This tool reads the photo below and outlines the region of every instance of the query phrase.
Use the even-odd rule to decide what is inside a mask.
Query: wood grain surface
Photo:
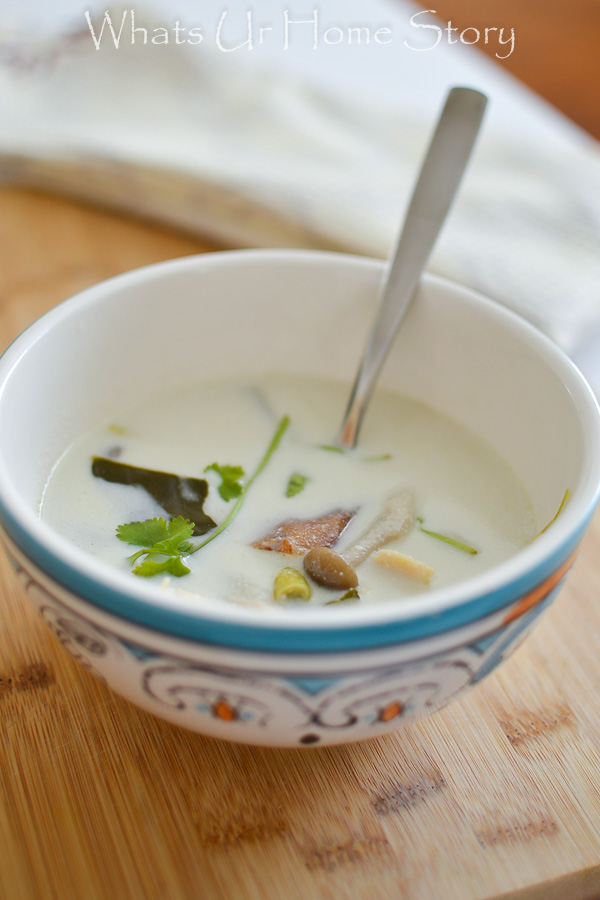
[[[9,900],[340,900],[595,900],[600,894],[600,519],[597,515],[566,588],[513,658],[464,698],[429,719],[386,738],[338,748],[272,750],[222,743],[167,725],[119,698],[75,664],[30,608],[6,559],[0,556],[0,897]],[[195,240],[69,202],[19,190],[0,190],[0,349],[37,316],[81,288],[135,266],[211,248]]]
[[[144,898],[251,900],[405,897],[416,900],[484,900],[506,896],[533,899],[587,900],[600,894],[600,670],[600,522],[597,517],[567,588],[514,658],[466,697],[431,719],[386,738],[340,748],[284,751],[230,745],[170,727],[120,699],[74,663],[25,602],[18,580],[2,557],[2,603],[0,607],[0,846],[0,896],[9,900]],[[0,337],[3,346],[36,316],[73,291],[132,266],[205,249],[197,242],[64,201],[17,191],[0,193]]]

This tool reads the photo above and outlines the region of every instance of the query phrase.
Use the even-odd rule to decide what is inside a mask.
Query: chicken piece
[[[394,550],[382,549],[375,554],[374,558],[375,562],[384,567],[392,569],[408,578],[428,584],[435,572],[433,568],[424,563],[409,556]]]
[[[314,547],[331,547],[336,544],[344,530],[355,514],[355,511],[342,510],[338,509],[318,518],[310,519],[291,519],[281,522],[274,530],[251,544],[258,549],[269,550],[292,555],[302,555]]]
[[[340,555],[351,567],[356,567],[361,563],[374,551],[379,549],[391,541],[405,536],[414,525],[414,501],[411,492],[402,490],[389,497],[381,514],[374,520],[366,531],[348,547],[341,551]]]

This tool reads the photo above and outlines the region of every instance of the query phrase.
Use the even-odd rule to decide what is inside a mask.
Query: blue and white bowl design
[[[492,671],[519,646],[542,611],[554,600],[573,561],[573,555],[532,591],[506,607],[469,625],[409,643],[339,654],[279,654],[230,650],[225,663],[222,649],[165,636],[129,624],[117,618],[104,615],[36,570],[13,546],[4,546],[25,586],[26,593],[54,635],[81,665],[116,691],[147,711],[181,726],[217,737],[248,743],[287,746],[323,745],[371,738],[423,716],[444,705]]]
[[[84,667],[137,705],[175,724],[221,738],[257,744],[303,746],[344,742],[377,736],[443,706],[480,680],[513,652],[561,588],[598,500],[600,477],[600,415],[596,401],[580,373],[550,341],[518,317],[470,291],[435,278],[425,278],[382,374],[383,383],[447,413],[494,445],[521,478],[531,498],[534,519],[540,531],[552,519],[567,489],[571,499],[551,526],[509,560],[461,584],[384,605],[265,612],[204,598],[200,604],[166,595],[158,586],[114,570],[74,547],[38,518],[39,499],[53,462],[77,435],[118,408],[131,407],[146,392],[201,380],[207,370],[213,378],[277,369],[351,378],[375,302],[383,266],[373,260],[305,251],[247,251],[188,258],[139,270],[96,286],[61,305],[29,328],[0,358],[0,535],[30,598],[53,633]],[[172,319],[186,325],[172,335],[159,326],[166,296]]]

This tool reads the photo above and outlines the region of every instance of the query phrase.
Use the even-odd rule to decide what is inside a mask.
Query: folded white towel
[[[414,106],[389,97],[346,97],[336,88],[320,87],[288,69],[259,64],[251,52],[222,53],[213,45],[131,43],[130,8],[111,12],[113,24],[126,23],[119,48],[106,30],[98,50],[84,16],[70,34],[20,44],[6,34],[0,42],[0,179],[76,195],[175,224],[233,246],[309,246],[386,256],[396,233],[434,118],[415,115]],[[552,141],[485,128],[456,203],[431,260],[430,269],[483,291],[522,313],[569,349],[600,319],[600,155],[594,141],[561,139],[559,151]],[[137,25],[152,29],[166,24],[164,19],[141,14],[137,5]],[[97,38],[104,11],[92,23]]]

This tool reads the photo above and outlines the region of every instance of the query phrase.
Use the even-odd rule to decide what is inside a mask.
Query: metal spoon
[[[370,331],[337,440],[337,445],[343,448],[354,448],[363,418],[384,361],[402,320],[416,291],[422,273],[458,188],[477,136],[488,98],[480,92],[469,88],[454,87],[449,92],[418,177],[395,251],[391,256],[386,278],[382,286],[375,319]]]

